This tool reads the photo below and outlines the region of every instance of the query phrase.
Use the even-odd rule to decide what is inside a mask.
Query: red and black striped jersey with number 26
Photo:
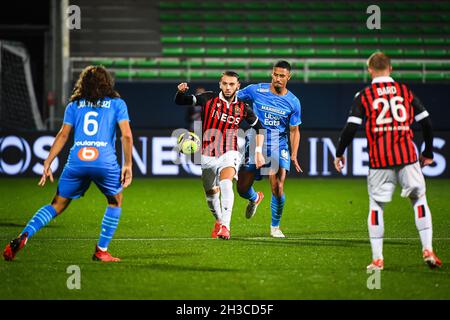
[[[390,77],[378,77],[373,79],[371,84],[356,94],[353,103],[348,120],[349,123],[362,124],[365,119],[365,129],[368,142],[370,168],[386,168],[413,163],[417,161],[417,156],[413,141],[413,132],[410,127],[414,120],[420,121],[429,116],[428,113],[420,101],[406,85],[396,82]]]

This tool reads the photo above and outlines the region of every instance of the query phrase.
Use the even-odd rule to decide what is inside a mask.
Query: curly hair
[[[84,99],[95,104],[97,101],[106,97],[115,98],[120,96],[118,92],[114,90],[114,81],[112,77],[108,71],[102,66],[92,66],[92,65],[85,68],[81,73],[72,92],[70,99],[71,102],[79,100]]]

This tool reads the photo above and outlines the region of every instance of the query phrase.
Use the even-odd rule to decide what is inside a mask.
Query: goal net
[[[0,130],[44,130],[45,128],[39,111],[32,81],[30,65],[30,58],[27,51],[22,44],[16,42],[4,41],[0,41]]]

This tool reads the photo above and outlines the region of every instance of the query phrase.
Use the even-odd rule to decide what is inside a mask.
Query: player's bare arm
[[[124,152],[124,163],[122,167],[121,178],[121,183],[124,188],[128,187],[131,183],[132,179],[132,153],[133,139],[132,132],[130,126],[129,121],[121,121],[119,124],[119,129],[120,127],[122,138],[121,136],[122,145]]]
[[[69,137],[70,133],[72,129],[72,126],[64,123],[60,130],[57,134],[50,150],[49,154],[47,158],[44,162],[44,167],[42,176],[38,184],[41,187],[45,185],[47,177],[49,178],[51,182],[55,182],[53,176],[51,169],[51,165],[53,161],[58,155],[64,147]]]
[[[303,172],[297,158],[298,154],[298,150],[300,141],[300,133],[299,126],[290,126],[290,133],[291,153],[291,160],[297,172]]]
[[[261,168],[265,164],[265,160],[263,155],[262,150],[264,139],[264,135],[262,134],[257,134],[256,137],[255,157],[255,164],[257,168]]]

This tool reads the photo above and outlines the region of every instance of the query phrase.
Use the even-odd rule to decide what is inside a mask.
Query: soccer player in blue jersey
[[[70,101],[66,108],[62,127],[56,136],[47,158],[44,162],[43,174],[39,182],[39,186],[44,186],[48,177],[53,182],[51,164],[63,148],[68,140],[70,132],[74,129],[74,144],[71,149],[68,159],[58,183],[57,191],[51,203],[40,208],[31,219],[17,238],[12,240],[6,247],[3,254],[5,260],[13,260],[18,251],[24,247],[29,238],[65,210],[73,199],[83,196],[93,181],[106,197],[108,204],[102,223],[99,240],[95,248],[93,260],[109,262],[121,261],[120,259],[112,256],[107,249],[117,227],[121,213],[122,195],[122,189],[130,185],[132,178],[132,133],[130,127],[127,106],[113,87],[113,79],[105,68],[98,66],[89,66],[82,71],[73,91]],[[122,143],[124,154],[124,162],[121,170],[115,152],[116,126],[119,126],[122,136]]]
[[[301,122],[301,106],[298,98],[285,87],[290,78],[291,65],[286,61],[279,61],[273,66],[272,83],[251,84],[238,92],[238,98],[245,101],[252,101],[253,109],[263,126],[267,131],[266,149],[270,168],[267,169],[272,190],[271,209],[272,214],[271,229],[271,237],[284,238],[285,236],[279,228],[285,202],[285,196],[283,188],[287,173],[290,169],[291,160],[297,172],[303,172],[297,160],[297,155],[300,138],[299,126]],[[256,212],[257,207],[264,197],[263,192],[256,192],[253,187],[254,180],[261,180],[261,169],[256,168],[254,159],[252,157],[253,152],[248,152],[251,144],[247,143],[246,158],[244,163],[239,171],[237,188],[241,197],[249,200],[245,216],[250,219]],[[290,139],[290,153],[288,143],[288,134]]]

